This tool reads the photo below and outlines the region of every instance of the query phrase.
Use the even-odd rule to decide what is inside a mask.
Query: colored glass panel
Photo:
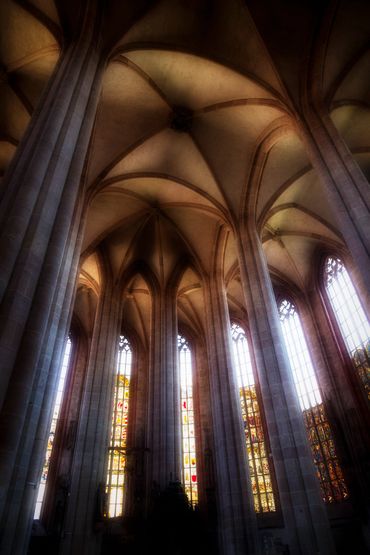
[[[115,381],[111,437],[109,449],[108,470],[106,490],[107,498],[107,515],[109,518],[121,516],[123,511],[126,456],[128,419],[132,354],[128,340],[120,335],[117,362],[117,369]]]
[[[270,463],[269,463],[256,388],[247,339],[244,331],[241,327],[234,323],[231,327],[231,333],[233,341],[233,347],[235,364],[236,368],[241,407],[249,465],[249,470],[253,494],[255,511],[258,513],[265,512],[272,512],[276,510],[275,500],[271,477]]]
[[[348,498],[348,491],[339,462],[330,426],[325,411],[311,359],[305,339],[299,317],[294,304],[286,299],[280,303],[279,311],[282,328],[296,389],[303,415],[307,433],[324,501],[330,503]]]
[[[184,488],[190,503],[194,506],[198,504],[198,490],[196,460],[195,434],[194,427],[193,390],[191,352],[188,344],[185,338],[179,335],[178,340],[179,363],[180,373],[180,392],[181,408],[183,465],[182,463]]]
[[[340,330],[353,364],[362,383],[368,398],[370,401],[370,325],[348,273],[342,261],[338,258],[328,257],[325,266],[325,287],[336,317]]]
[[[60,411],[63,395],[67,371],[69,366],[70,357],[72,344],[70,339],[68,337],[66,344],[63,359],[57,390],[52,419],[44,462],[42,472],[40,484],[38,489],[37,498],[34,515],[34,519],[39,519],[43,503],[49,469],[50,460],[52,452],[56,429]]]

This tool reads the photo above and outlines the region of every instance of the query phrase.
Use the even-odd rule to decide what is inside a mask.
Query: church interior
[[[0,553],[4,555],[89,555],[162,553],[166,555],[365,555],[370,552],[370,327],[368,317],[370,279],[369,256],[370,222],[370,3],[366,0],[135,0],[0,0]]]

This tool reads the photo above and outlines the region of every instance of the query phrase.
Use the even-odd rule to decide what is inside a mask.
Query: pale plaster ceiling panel
[[[258,193],[257,210],[257,217],[260,217],[262,211],[273,195],[275,195],[283,185],[291,180],[296,175],[309,165],[308,159],[303,146],[297,135],[293,133],[289,133],[277,142],[271,149],[268,154],[267,160],[265,165]]]
[[[326,93],[333,85],[343,70],[355,59],[357,54],[369,40],[370,26],[370,18],[369,3],[361,0],[352,0],[345,2],[339,2],[335,13],[334,22],[331,23],[330,32],[329,43],[326,49],[324,79],[324,89]]]
[[[137,237],[146,221],[149,215],[144,216],[135,218],[133,218],[125,222],[122,227],[111,233],[108,238],[105,239],[105,243],[114,277],[120,276],[122,269],[126,268],[134,257],[136,252],[135,246]]]
[[[343,106],[332,111],[331,116],[333,121],[346,143],[350,150],[354,150],[365,146],[370,148],[370,108],[364,108],[357,106]]]
[[[57,10],[55,4],[53,0],[32,0],[29,2],[33,5],[43,13],[52,21],[57,24],[59,24],[59,18]]]
[[[181,209],[179,208],[175,209],[167,208],[166,213],[176,224],[179,229],[181,236],[185,239],[185,243],[192,247],[190,252],[194,252],[201,263],[208,271],[211,265],[213,246],[216,239],[217,231],[219,226],[218,221],[210,217],[203,212],[190,209],[185,207]]]
[[[214,204],[205,196],[203,196],[202,191],[195,191],[189,186],[167,179],[156,177],[139,177],[137,178],[127,178],[110,186],[109,189],[121,190],[128,197],[138,198],[149,205],[158,206],[156,205],[179,204],[196,205],[212,208]]]
[[[0,36],[0,59],[5,66],[7,71],[12,71],[23,65],[29,61],[34,57],[35,53],[56,44],[55,38],[45,26],[17,3],[11,0],[1,0],[0,5],[0,20],[2,24]]]
[[[159,215],[154,215],[144,228],[140,237],[135,240],[138,244],[137,251],[137,257],[144,260],[148,265],[156,276],[160,284],[164,286],[172,275],[173,270],[182,257],[186,250],[174,227],[169,224],[165,219]]]
[[[204,298],[201,280],[197,273],[189,267],[184,273],[178,287],[178,316],[179,326],[184,325],[192,329],[195,334],[202,335],[204,328],[204,320],[205,316],[204,305]]]
[[[82,326],[88,338],[92,336],[93,331],[98,300],[97,296],[93,290],[82,283],[78,286],[74,307],[74,315],[77,316],[78,321]]]
[[[245,301],[243,291],[239,275],[228,284],[227,289],[227,296],[229,308],[231,319],[234,317],[238,318],[244,321],[247,319],[247,315],[245,307]]]
[[[96,121],[93,142],[93,153],[90,157],[89,168],[89,182],[93,179],[109,165],[118,162],[118,158],[123,156],[135,145],[166,126],[169,118],[170,109],[158,93],[150,85],[147,80],[126,65],[115,62],[109,65],[104,76],[102,93]]]
[[[354,157],[361,169],[368,181],[370,182],[370,149],[369,147],[369,152],[354,155]]]
[[[187,133],[180,133],[170,129],[165,129],[139,146],[131,152],[108,173],[107,178],[132,173],[153,173],[162,174],[182,180],[194,185],[199,189],[222,203],[223,199],[212,175],[205,161],[194,143]],[[171,187],[169,183],[166,188]]]
[[[355,100],[367,102],[370,108],[370,79],[363,78],[370,75],[370,49],[356,62],[339,86],[334,97],[334,100],[341,100],[348,101]]]
[[[247,4],[259,33],[263,40],[266,48],[279,75],[282,86],[288,90],[291,97],[298,102],[301,89],[302,75],[307,68],[308,50],[312,40],[312,33],[317,23],[316,19],[320,8],[320,2],[302,2],[282,0],[275,0],[267,4],[260,0],[248,0]]]
[[[126,52],[125,56],[143,70],[153,80],[173,106],[184,106],[195,111],[214,104],[245,98],[275,98],[271,91],[259,85],[250,79],[226,67],[208,60],[189,54],[180,52],[157,50],[139,50],[141,51]]]
[[[195,118],[192,131],[193,136],[212,170],[231,208],[236,214],[239,212],[241,200],[257,144],[257,139],[268,125],[276,118],[281,117],[281,110],[264,106],[252,106],[246,105],[212,111],[204,114],[200,117]]]
[[[13,138],[18,141],[20,140],[28,124],[30,118],[29,114],[19,98],[15,93],[7,84],[0,83],[0,132]]]
[[[275,240],[266,241],[263,245],[268,264],[272,268],[278,271],[277,273],[296,284],[303,291],[312,278],[312,273],[316,265],[312,264],[313,255],[320,243],[317,239],[308,237],[290,236],[283,236]],[[331,243],[327,244],[330,248]]]
[[[119,43],[122,48],[127,47],[131,44],[146,43],[156,44],[161,48],[166,44],[169,48],[173,45],[186,51],[191,51],[212,59],[221,61],[239,68],[246,73],[251,73],[278,90],[280,84],[267,52],[244,3],[237,0],[228,0],[228,2],[217,0],[211,3],[207,0],[198,0],[184,3],[180,0],[162,0],[140,20],[132,27]]]
[[[121,192],[110,192],[99,194],[92,202],[89,208],[87,224],[84,239],[82,250],[84,251],[94,241],[99,237],[106,234],[108,230],[113,230],[123,220],[136,212],[140,212],[148,206],[141,201],[134,198],[130,198],[129,203],[126,197]]]
[[[16,150],[16,146],[6,141],[0,140],[0,175],[2,175],[7,167],[9,162],[14,154],[15,150]]]
[[[227,283],[229,279],[230,279],[234,272],[236,263],[238,260],[238,253],[236,243],[233,232],[230,229],[227,239],[224,252],[223,265],[224,277]]]
[[[124,298],[122,314],[123,327],[131,328],[135,330],[144,346],[148,347],[151,329],[151,296],[146,282],[140,274],[133,279],[124,293],[123,298]]]
[[[202,288],[197,291],[193,291],[191,294],[179,297],[178,302],[178,322],[180,328],[186,326],[191,329],[196,336],[200,337],[204,337],[205,323],[204,298]]]
[[[332,226],[336,227],[335,214],[330,205],[323,185],[319,180],[315,171],[311,170],[295,181],[286,189],[285,189],[272,206],[273,210],[283,205],[288,205],[292,203],[296,204],[309,210]]]
[[[97,257],[95,253],[92,253],[89,257],[85,259],[82,265],[81,270],[84,274],[90,278],[100,287],[101,280],[98,261]]]
[[[202,287],[201,280],[200,276],[191,268],[187,268],[184,272],[178,285],[178,295],[179,297],[183,296],[188,295],[196,291]]]
[[[37,59],[18,69],[16,73],[16,83],[31,104],[34,109],[48,81],[52,74],[59,57],[59,47],[43,54]]]
[[[301,210],[294,208],[287,208],[287,209],[279,211],[269,218],[268,223],[273,229],[282,233],[288,232],[297,234],[304,233],[308,234],[313,233],[334,240],[338,240],[338,236],[325,225],[319,221],[312,215],[308,214]]]

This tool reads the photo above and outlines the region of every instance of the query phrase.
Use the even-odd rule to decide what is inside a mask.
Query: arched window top
[[[254,386],[255,382],[251,359],[249,349],[246,333],[244,329],[237,323],[233,322],[231,325],[231,335],[233,342],[233,347],[237,373],[238,387]]]
[[[125,336],[121,335],[119,338],[118,349],[118,361],[116,369],[117,374],[124,375],[128,378],[130,377],[131,369],[132,355],[132,351],[130,343]]]
[[[189,342],[188,342],[187,338],[180,334],[178,334],[178,351],[187,350],[191,351],[190,350]]]
[[[298,313],[295,305],[292,300],[285,298],[280,301],[279,308],[279,314],[290,362],[292,368],[293,376],[302,410],[305,410],[320,404],[322,401],[317,380],[315,374]]]
[[[341,259],[333,256],[328,256],[325,261],[324,272],[324,279],[325,287],[328,287],[338,276],[338,274],[342,273],[345,269],[344,265]]]
[[[121,335],[120,335],[118,348],[120,352],[121,351],[131,352],[132,351],[131,346],[129,341],[125,336]]]
[[[324,279],[325,289],[336,319],[343,339],[349,355],[370,401],[370,325],[350,277],[342,261],[338,257],[328,256],[325,263],[324,272]]]
[[[361,345],[367,342],[370,336],[370,327],[365,313],[351,279],[344,264],[339,258],[328,256],[325,263],[324,272],[324,280],[325,288],[334,311],[345,342],[350,354]]]
[[[244,329],[237,323],[232,321],[231,326],[231,331],[232,339],[235,341],[242,340],[246,339],[246,333]]]

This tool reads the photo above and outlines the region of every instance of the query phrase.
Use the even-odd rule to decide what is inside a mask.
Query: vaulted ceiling
[[[86,185],[90,199],[82,257],[80,284],[89,287],[98,294],[102,279],[98,254],[104,251],[115,280],[121,279],[127,269],[140,261],[163,287],[180,266],[185,271],[179,285],[179,321],[196,330],[202,326],[202,275],[209,273],[220,225],[230,229],[222,254],[231,310],[243,314],[243,298],[238,274],[236,245],[232,231],[247,210],[256,220],[271,273],[304,291],[312,277],[312,260],[318,246],[344,246],[334,214],[307,154],[296,124],[306,94],[319,94],[331,115],[332,120],[366,176],[370,177],[370,4],[365,0],[320,3],[259,0],[164,0],[135,2],[134,8],[112,0],[107,3],[102,25],[103,40],[109,52],[86,170]],[[0,95],[0,169],[3,174],[24,134],[36,105],[57,63],[65,39],[79,23],[74,2],[39,0],[27,1],[3,0],[0,5],[0,48],[1,70]],[[127,322],[144,338],[150,309],[149,286],[138,273],[127,286],[125,301]],[[256,172],[257,156],[264,150],[264,165]]]

